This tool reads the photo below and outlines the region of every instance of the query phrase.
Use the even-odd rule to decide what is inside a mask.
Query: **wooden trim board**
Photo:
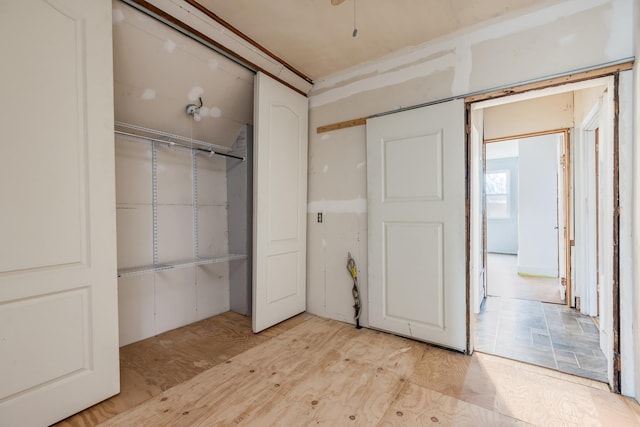
[[[465,97],[465,102],[472,103],[521,93],[536,90],[568,84],[617,74],[621,71],[633,69],[634,61],[629,61],[622,63],[584,71],[575,72],[561,76],[523,84],[497,90],[472,95]]]
[[[613,342],[613,380],[611,385],[613,392],[621,393],[620,338],[620,225],[619,158],[619,73],[615,73],[614,78],[613,101],[614,106],[613,117],[613,276],[612,280]]]
[[[540,131],[527,133],[493,138],[483,140],[485,144],[492,143],[501,142],[516,139],[521,139],[533,137],[554,134],[563,133],[568,130],[565,128],[558,129],[554,129],[545,131]]]
[[[368,117],[363,117],[354,119],[328,125],[317,127],[317,133],[322,133],[351,127],[356,126],[365,125]]]
[[[281,64],[292,72],[313,85],[313,80],[308,76],[291,65],[242,32],[225,20],[220,17],[212,11],[195,0],[185,0],[186,2],[202,12],[210,18],[221,25],[228,30],[258,49]]]

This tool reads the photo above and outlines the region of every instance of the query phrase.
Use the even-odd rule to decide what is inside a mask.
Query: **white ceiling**
[[[199,0],[199,3],[314,80],[406,47],[418,45],[456,31],[515,11],[553,3],[559,3],[565,0],[345,0],[341,5],[331,6],[331,0],[274,0],[266,1],[244,0]],[[354,18],[354,1],[357,1],[356,24],[359,33],[356,38],[352,37]]]

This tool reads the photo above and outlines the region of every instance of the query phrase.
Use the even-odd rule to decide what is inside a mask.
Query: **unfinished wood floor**
[[[258,334],[253,334],[251,327],[251,318],[231,312],[221,314],[120,348],[120,367],[121,393],[58,423],[55,427],[80,427],[93,426],[142,403],[170,388],[190,379],[200,373],[268,340],[306,320],[310,315],[304,314],[297,316]]]
[[[357,330],[351,325],[304,314],[270,332],[270,336],[258,335],[248,349],[153,397],[105,421],[103,426],[205,426],[228,425],[284,426],[323,425],[337,426],[438,425],[473,426],[527,425],[556,426],[640,426],[640,412],[633,401],[611,393],[600,383],[537,367],[482,354],[469,357],[410,340],[366,329]],[[163,365],[193,364],[188,347],[179,352],[178,360],[169,359],[162,363],[153,356],[145,356],[155,367],[150,382],[162,382]],[[76,421],[68,420],[71,425],[91,424],[91,419],[79,417]],[[200,345],[193,350],[198,354]]]

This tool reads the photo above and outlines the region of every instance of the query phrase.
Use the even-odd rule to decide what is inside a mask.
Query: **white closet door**
[[[0,1],[0,50],[2,54],[2,78],[0,82],[0,115],[2,134],[0,149],[0,311],[0,423],[4,426],[41,426],[53,423],[117,393],[119,389],[114,165],[111,1],[59,0]]]
[[[460,350],[466,350],[466,316],[465,183],[464,103],[459,100],[367,120],[367,149],[369,292],[369,319],[371,327]]]
[[[255,81],[254,148],[254,239],[253,270],[253,331],[258,332],[306,310],[306,218],[308,111],[308,99],[261,73],[257,73]]]

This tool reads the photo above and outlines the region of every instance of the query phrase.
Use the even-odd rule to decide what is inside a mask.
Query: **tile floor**
[[[476,321],[475,348],[478,351],[521,361],[600,381],[607,382],[607,367],[605,357],[599,347],[599,333],[591,318],[563,305],[544,303],[536,301],[499,297],[488,297]]]

